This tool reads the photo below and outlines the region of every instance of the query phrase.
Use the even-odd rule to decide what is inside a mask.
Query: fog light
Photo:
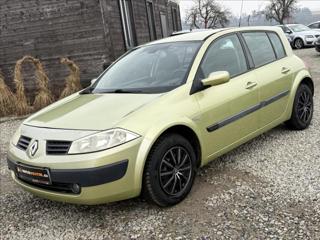
[[[81,187],[77,184],[73,184],[72,187],[72,192],[75,194],[79,194],[81,190]]]

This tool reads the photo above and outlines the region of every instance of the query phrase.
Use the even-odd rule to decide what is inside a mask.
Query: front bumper
[[[26,153],[11,144],[8,155],[8,166],[11,171],[12,178],[19,186],[35,195],[52,200],[80,204],[85,204],[89,205],[106,203],[130,198],[138,196],[141,190],[140,166],[137,162],[137,157],[141,144],[141,139],[137,139],[124,145],[100,152],[88,154],[53,156],[40,156],[31,160]],[[39,185],[26,181],[17,177],[16,165],[17,163],[29,166],[49,169],[52,182],[50,186]],[[78,184],[81,189],[80,193],[75,194],[72,190],[73,184]]]
[[[18,177],[17,167],[17,163],[13,161],[8,158],[7,161],[9,170],[13,171],[16,178],[25,183],[33,186],[37,188],[59,192],[64,193],[80,193],[82,187],[90,187],[108,183],[121,179],[125,174],[127,170],[128,164],[128,160],[124,160],[111,164],[104,166],[94,168],[80,169],[69,169],[65,170],[57,169],[50,169],[50,178],[52,182],[50,185],[36,183],[22,179]],[[79,191],[75,191],[72,187],[76,184],[80,187]],[[27,167],[35,167],[30,165]]]
[[[317,40],[316,38],[306,38],[308,39],[304,39],[304,45],[307,46],[312,47],[310,46],[315,46],[315,44]]]

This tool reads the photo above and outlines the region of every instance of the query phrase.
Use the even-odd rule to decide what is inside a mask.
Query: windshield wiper
[[[142,91],[141,90],[137,90],[123,89],[118,89],[114,90],[114,93],[141,93]]]
[[[101,91],[97,90],[97,93],[142,93],[142,91],[141,90],[129,89],[116,89],[114,90],[109,90]]]
[[[99,93],[140,93],[144,92],[142,90],[128,89],[123,89],[107,90],[101,90],[93,91],[94,89],[95,88],[89,87],[85,89],[80,92],[80,94],[84,94]]]

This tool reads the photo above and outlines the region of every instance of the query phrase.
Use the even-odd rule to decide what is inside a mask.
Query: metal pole
[[[243,6],[244,0],[242,0],[241,5],[240,15],[239,20],[239,28],[241,25],[241,20],[242,16]]]

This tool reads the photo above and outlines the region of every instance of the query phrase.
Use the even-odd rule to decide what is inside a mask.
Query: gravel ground
[[[1,189],[0,202],[0,239],[153,239],[320,239],[320,100],[319,96],[320,72],[320,56],[312,49],[306,49],[294,52],[304,59],[310,67],[316,84],[314,118],[309,129],[298,132],[289,131],[284,126],[280,126],[227,154],[200,170],[192,191],[188,198],[180,204],[171,208],[163,209],[147,204],[140,198],[115,203],[97,206],[80,206],[53,202],[35,197],[21,190],[10,180],[5,161],[8,141],[14,130],[22,120],[0,123],[0,184]]]

